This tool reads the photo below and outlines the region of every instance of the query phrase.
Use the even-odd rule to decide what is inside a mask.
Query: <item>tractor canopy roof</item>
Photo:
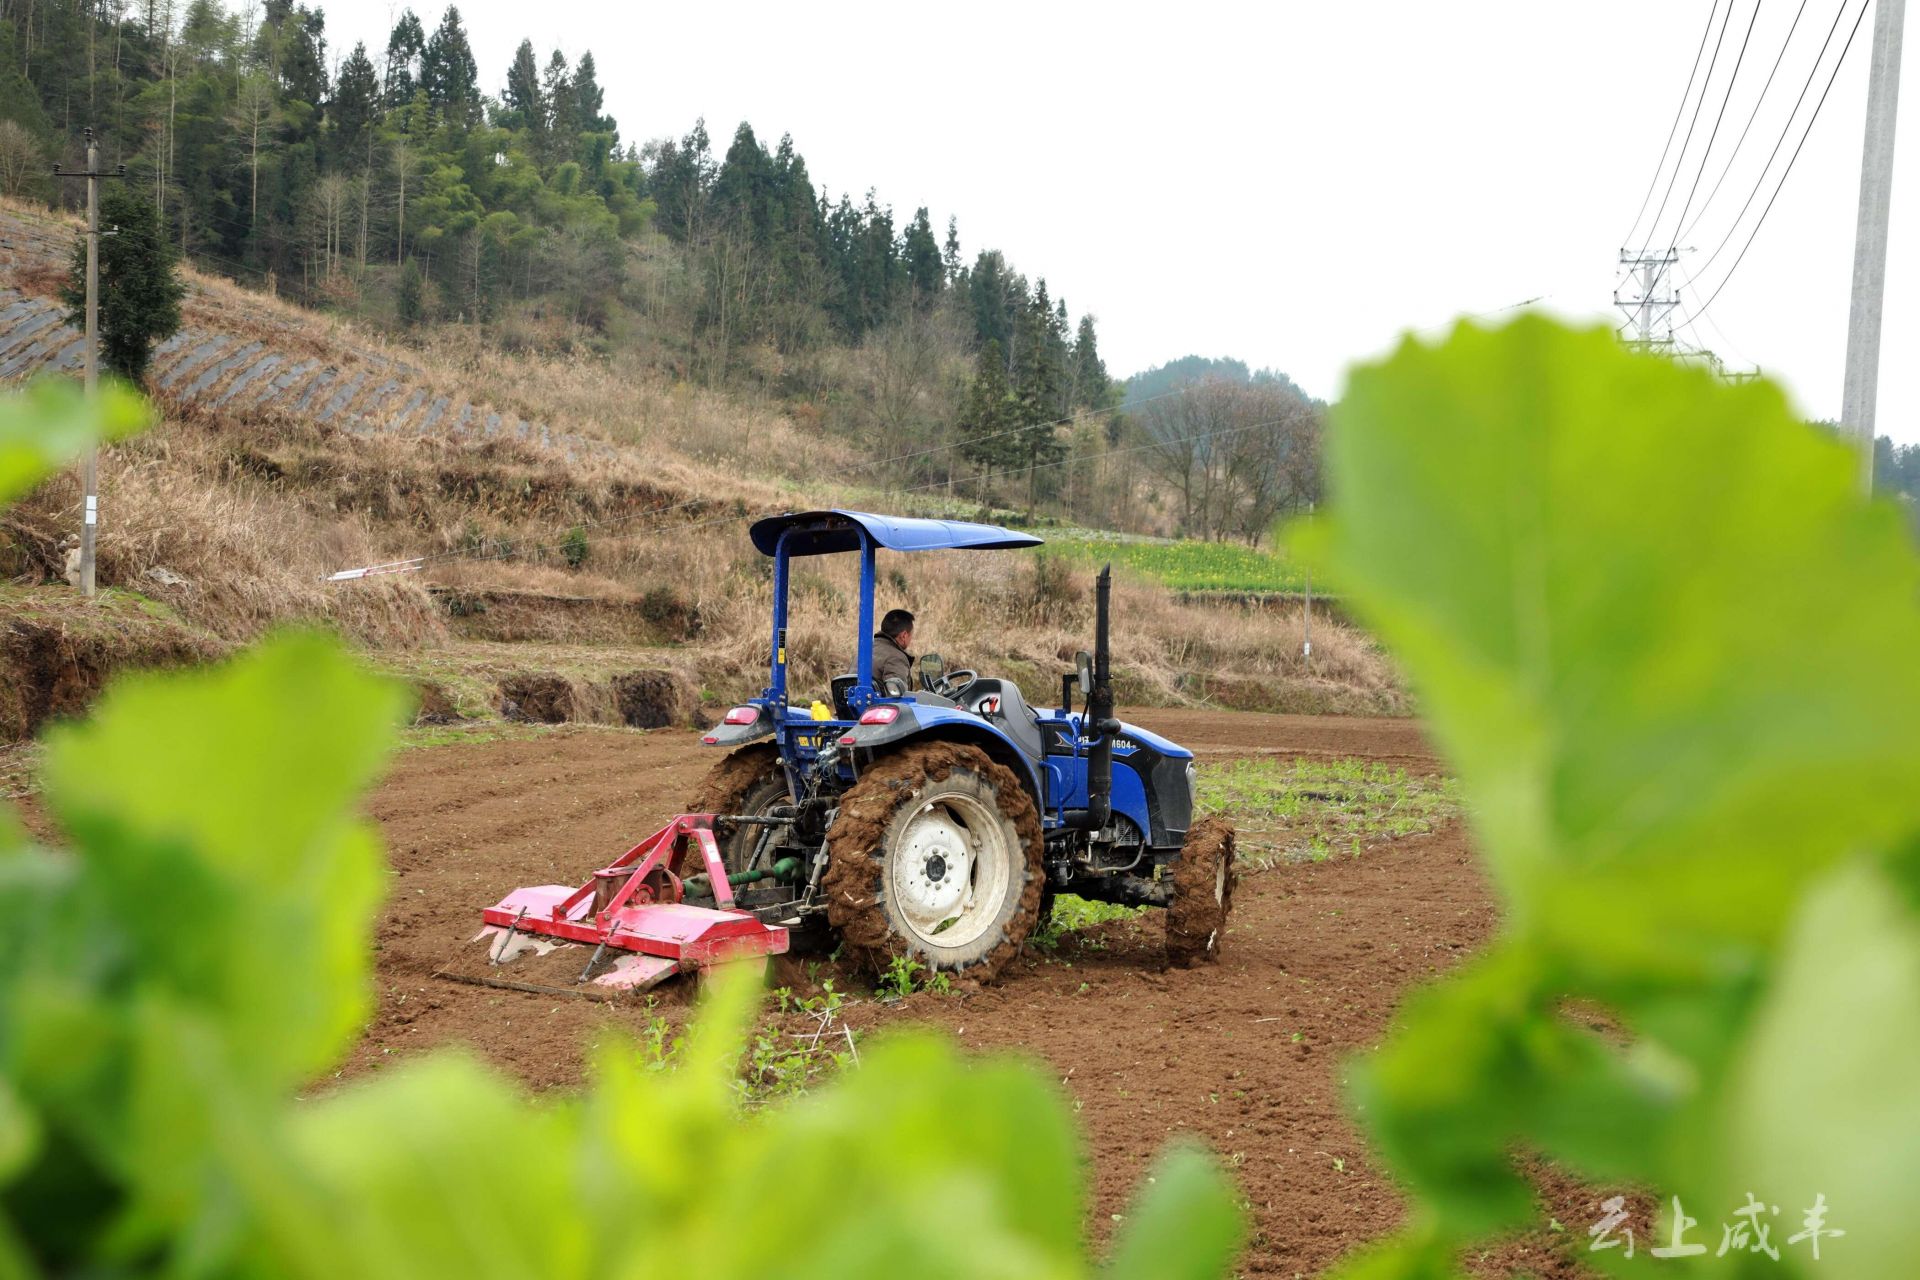
[[[947,549],[1005,549],[1042,545],[1043,538],[983,524],[923,518],[899,517],[844,510],[788,513],[762,519],[751,526],[750,537],[761,554],[774,555],[784,532],[796,530],[786,545],[789,556],[807,556],[860,550],[862,528],[877,546],[899,551],[921,551]]]

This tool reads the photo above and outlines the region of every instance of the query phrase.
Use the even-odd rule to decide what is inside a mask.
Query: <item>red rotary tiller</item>
[[[501,966],[530,950],[546,955],[562,944],[590,944],[594,951],[573,983],[590,983],[609,992],[643,992],[673,976],[709,966],[782,954],[788,950],[788,931],[738,908],[713,831],[716,814],[679,815],[579,886],[545,885],[516,889],[482,914],[490,966]],[[691,846],[697,848],[715,905],[709,907],[686,904],[683,877]],[[442,970],[442,976],[506,988],[562,991],[566,988]],[[620,953],[604,968],[601,963],[610,950]]]

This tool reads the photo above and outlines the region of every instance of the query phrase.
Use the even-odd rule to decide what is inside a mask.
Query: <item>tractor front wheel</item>
[[[1235,830],[1231,822],[1215,815],[1195,821],[1186,835],[1180,855],[1172,870],[1173,883],[1166,921],[1166,946],[1169,963],[1186,969],[1202,962],[1217,960],[1237,878],[1235,864]]]
[[[1040,819],[1031,795],[1015,774],[976,747],[949,742],[912,744],[871,764],[844,797],[828,835],[829,864],[824,883],[830,923],[840,932],[845,955],[878,974],[898,955],[911,955],[933,969],[989,981],[1018,952],[1037,921],[1045,882]]]

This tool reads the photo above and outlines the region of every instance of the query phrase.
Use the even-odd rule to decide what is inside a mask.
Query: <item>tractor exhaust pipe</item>
[[[1107,826],[1111,813],[1113,736],[1119,732],[1120,724],[1114,716],[1114,704],[1110,673],[1111,568],[1109,564],[1103,568],[1096,581],[1096,608],[1093,688],[1089,691],[1087,709],[1091,728],[1097,739],[1090,756],[1088,779],[1088,806],[1085,821],[1086,830],[1097,831]]]

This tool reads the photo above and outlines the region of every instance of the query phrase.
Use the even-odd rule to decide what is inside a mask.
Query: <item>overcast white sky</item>
[[[1185,354],[1230,355],[1284,370],[1315,395],[1335,396],[1348,363],[1383,351],[1399,333],[1534,298],[1566,317],[1608,317],[1617,255],[1651,177],[1714,0],[1490,0],[1168,5],[1007,3],[646,5],[462,0],[486,90],[497,94],[519,39],[576,56],[591,47],[623,139],[679,134],[704,114],[718,154],[744,118],[768,144],[790,131],[818,183],[859,193],[871,186],[903,216],[925,203],[940,226],[957,214],[965,254],[992,246],[1099,322],[1103,352],[1117,376]],[[1733,281],[1686,339],[1785,380],[1808,416],[1839,416],[1871,12],[1789,181]],[[1920,440],[1920,51],[1907,51],[1878,420],[1883,435]],[[1713,88],[1659,239],[1669,240],[1754,4],[1759,18],[1695,209],[1713,186],[1782,43],[1800,0],[1737,0]],[[1807,0],[1800,27],[1733,173],[1687,238],[1695,271],[1729,232],[1841,1]],[[339,0],[325,6],[336,59],[363,37],[378,55],[397,5]],[[1771,186],[1700,282],[1703,303],[1743,244]],[[1863,0],[1849,0],[1829,65]],[[418,0],[428,29],[439,20],[440,0]]]

